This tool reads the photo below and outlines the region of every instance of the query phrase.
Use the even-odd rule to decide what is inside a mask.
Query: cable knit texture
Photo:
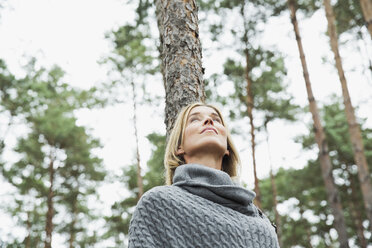
[[[256,195],[252,192],[234,184],[227,173],[198,164],[187,164],[177,167],[174,176],[174,182],[172,186],[162,186],[156,187],[145,193],[140,200],[132,217],[129,230],[129,247],[160,247],[164,248],[173,247],[188,247],[213,248],[224,247],[228,248],[239,247],[259,248],[266,247],[279,247],[275,230],[268,219],[253,205],[252,201]]]

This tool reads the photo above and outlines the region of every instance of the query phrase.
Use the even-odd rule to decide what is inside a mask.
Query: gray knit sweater
[[[227,173],[198,164],[186,164],[176,168],[173,186],[162,186],[156,187],[145,193],[138,203],[130,224],[129,233],[129,247],[159,247],[163,248],[174,247],[185,247],[216,248],[220,247],[233,248],[248,247],[252,248],[271,247],[279,247],[275,230],[268,219],[253,205],[252,201],[255,196],[254,193],[234,184]]]

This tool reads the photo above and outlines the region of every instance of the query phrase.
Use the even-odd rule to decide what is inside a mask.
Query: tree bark
[[[337,69],[342,89],[343,99],[345,107],[345,111],[347,119],[350,138],[354,155],[354,160],[358,167],[358,174],[365,207],[367,215],[369,222],[370,231],[372,231],[372,188],[369,170],[366,158],[364,152],[364,147],[360,127],[356,120],[354,109],[352,105],[347,85],[347,81],[344,72],[341,58],[339,53],[338,44],[338,40],[335,23],[335,18],[331,4],[329,0],[324,0],[324,4],[326,13],[326,17],[328,22],[328,34],[330,38],[330,42],[332,51],[333,51]]]
[[[321,167],[322,175],[326,190],[328,203],[332,210],[332,214],[334,215],[334,226],[338,234],[340,245],[340,247],[349,247],[345,221],[343,214],[342,206],[337,188],[334,182],[332,171],[332,166],[329,154],[328,146],[322,124],[320,120],[318,108],[313,94],[306,61],[296,16],[296,8],[294,0],[287,0],[291,15],[291,21],[293,25],[300,56],[308,98],[310,110],[312,115],[316,142],[319,149],[319,159]]]
[[[356,196],[357,192],[356,186],[354,181],[353,176],[348,170],[350,184],[351,194],[351,199],[349,202],[351,211],[351,215],[355,225],[356,229],[357,236],[359,241],[359,244],[361,248],[367,248],[367,242],[364,236],[364,230],[362,222],[363,220],[360,211],[357,207],[355,203],[359,201],[358,200]]]
[[[172,129],[177,115],[181,108],[191,103],[199,101],[204,102],[205,98],[203,76],[204,70],[202,67],[202,51],[199,38],[198,21],[198,9],[195,0],[157,0],[155,5],[159,6],[158,11],[158,15],[161,19],[159,27],[161,39],[163,42],[162,55],[165,79],[166,102],[165,111],[165,121],[167,132],[167,139]]]
[[[370,0],[360,0],[360,3],[363,14],[366,24],[366,26],[372,38],[372,1]]]
[[[49,179],[50,185],[48,194],[47,199],[47,206],[48,208],[46,218],[46,227],[45,229],[46,233],[45,244],[44,248],[51,248],[52,239],[53,223],[53,217],[54,213],[53,202],[54,193],[53,188],[55,169],[54,171],[54,161],[52,157],[52,155],[50,158],[51,160],[49,164]]]
[[[136,114],[137,110],[136,97],[135,86],[133,80],[131,82],[132,89],[133,105],[133,124],[135,133],[136,145],[136,150],[137,170],[137,176],[138,196],[138,200],[140,199],[144,192],[143,183],[143,179],[141,173],[141,162],[139,148],[138,134],[137,125],[137,116]]]
[[[261,195],[259,185],[259,181],[257,175],[257,169],[255,153],[256,144],[255,143],[255,128],[253,120],[253,116],[254,100],[252,90],[252,81],[249,75],[251,69],[250,64],[248,46],[249,45],[248,40],[248,27],[246,23],[245,10],[245,1],[243,1],[241,7],[240,12],[242,16],[244,24],[244,36],[243,38],[245,47],[244,51],[245,61],[246,62],[245,69],[246,91],[247,97],[246,95],[247,114],[249,118],[250,124],[251,147],[253,167],[254,177],[254,186],[255,184],[254,190],[256,194],[255,200],[255,204],[256,204],[258,208],[262,208],[261,199]]]

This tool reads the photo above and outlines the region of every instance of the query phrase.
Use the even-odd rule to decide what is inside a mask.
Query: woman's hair
[[[184,137],[184,133],[188,117],[190,112],[194,107],[203,106],[209,107],[215,110],[219,116],[222,122],[222,125],[226,128],[227,136],[227,148],[229,151],[229,155],[224,155],[222,162],[222,171],[228,173],[230,177],[236,177],[238,174],[238,168],[240,164],[240,159],[237,151],[232,141],[231,136],[223,118],[221,113],[218,108],[212,105],[196,102],[198,103],[193,103],[183,108],[178,115],[172,131],[169,138],[166,148],[164,160],[164,164],[166,169],[166,184],[170,186],[173,182],[173,178],[175,169],[180,165],[185,164],[185,162],[182,155],[177,155],[177,151],[183,143]]]

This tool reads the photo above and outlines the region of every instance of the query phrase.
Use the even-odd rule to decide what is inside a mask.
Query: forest
[[[211,103],[221,108],[242,158],[240,179],[243,186],[256,192],[255,203],[276,226],[280,247],[372,247],[372,0],[129,0],[89,1],[1,0],[0,5],[0,248],[103,247],[127,247],[129,224],[137,202],[146,191],[164,184],[164,156],[167,139],[180,109],[193,102]],[[29,30],[46,43],[15,42],[11,36],[26,40],[29,34],[21,30]],[[90,39],[95,24],[102,41]],[[38,25],[45,37],[31,29],[31,25]],[[74,52],[74,45],[91,49]],[[51,48],[63,62],[53,60]],[[52,7],[60,11],[47,13]],[[91,53],[96,49],[102,52],[97,55]],[[109,17],[121,20],[108,22]],[[70,57],[75,52],[76,62]]]

